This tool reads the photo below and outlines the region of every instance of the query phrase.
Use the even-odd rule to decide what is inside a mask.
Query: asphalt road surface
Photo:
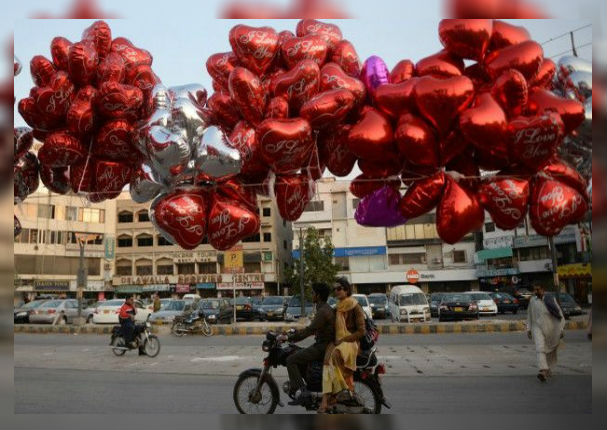
[[[139,357],[133,352],[119,358],[113,356],[107,345],[109,337],[96,335],[33,335],[15,334],[15,413],[236,413],[232,398],[232,390],[238,374],[246,368],[259,366],[262,357],[261,336],[161,337],[162,350],[157,358]],[[552,380],[543,384],[535,378],[534,353],[533,346],[523,333],[499,333],[412,335],[381,335],[378,356],[387,366],[387,374],[382,377],[385,394],[394,407],[385,413],[445,414],[450,413],[503,413],[507,411],[534,413],[591,413],[591,344],[585,339],[585,331],[566,331],[566,346],[559,353],[559,365]],[[276,413],[306,413],[303,408],[286,406],[278,409]],[[286,379],[286,372],[281,368],[274,371],[279,387]]]

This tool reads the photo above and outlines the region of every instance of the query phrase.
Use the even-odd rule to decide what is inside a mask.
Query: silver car
[[[168,323],[173,322],[175,316],[180,315],[184,312],[186,304],[191,302],[183,300],[170,300],[162,305],[159,311],[155,312],[150,315],[150,322],[163,321],[161,322]]]
[[[74,299],[65,299],[61,300],[50,300],[44,303],[37,308],[30,314],[29,319],[30,323],[39,324],[56,324],[60,325],[68,323],[73,323],[74,319],[78,316],[78,301]]]

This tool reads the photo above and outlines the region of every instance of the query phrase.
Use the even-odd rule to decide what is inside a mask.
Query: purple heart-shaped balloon
[[[378,56],[370,56],[364,63],[361,73],[361,79],[372,98],[375,96],[375,90],[381,85],[389,83],[389,71],[384,61]]]
[[[359,225],[374,227],[391,227],[404,224],[408,221],[402,216],[398,208],[398,205],[401,198],[399,191],[389,186],[385,186],[362,198],[355,212],[355,219]]]

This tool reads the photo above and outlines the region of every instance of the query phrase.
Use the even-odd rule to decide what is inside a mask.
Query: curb
[[[466,324],[446,324],[432,323],[396,324],[378,325],[379,334],[450,334],[473,333],[508,332],[518,332],[526,330],[526,323],[522,321],[513,321],[515,322]],[[59,326],[45,325],[19,324],[14,326],[14,333],[43,334],[49,333],[76,334],[96,334],[100,335],[111,334],[113,325],[98,326],[94,325],[74,326]],[[299,325],[290,324],[288,325],[256,326],[239,325],[235,327],[228,325],[212,325],[214,335],[264,335],[268,330],[281,331],[288,331],[289,329],[303,327]],[[581,330],[587,328],[587,321],[566,321],[565,330]],[[152,324],[152,333],[168,334],[170,330],[169,325]]]

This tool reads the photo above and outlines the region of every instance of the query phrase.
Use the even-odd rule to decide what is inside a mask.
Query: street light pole
[[[78,320],[79,324],[82,324],[82,307],[83,293],[86,282],[86,275],[84,263],[85,240],[78,240],[79,248],[79,266],[77,279],[78,311]]]
[[[301,318],[305,317],[304,291],[304,251],[303,234],[303,230],[301,226],[299,229],[299,234],[300,264],[300,290],[301,312]]]
[[[548,238],[549,246],[551,254],[552,268],[555,296],[557,302],[560,307],[560,299],[559,295],[560,291],[559,278],[557,268],[557,257],[556,248],[554,242],[554,236],[549,236]]]

